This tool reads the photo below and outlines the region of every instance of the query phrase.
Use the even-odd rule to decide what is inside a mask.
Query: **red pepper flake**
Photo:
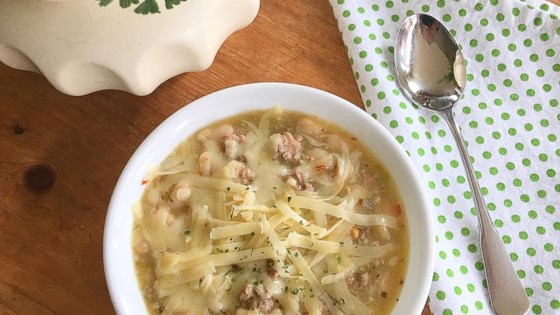
[[[402,209],[400,205],[401,204],[397,204],[395,208],[396,215],[401,215],[402,211]]]
[[[324,165],[319,165],[315,167],[316,172],[319,173],[324,172],[326,170],[326,166]]]
[[[141,185],[144,185],[148,183],[150,181],[148,180],[144,179],[141,181]]]

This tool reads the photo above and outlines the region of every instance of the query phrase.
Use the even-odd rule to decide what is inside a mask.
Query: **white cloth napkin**
[[[438,0],[430,1],[396,0],[330,0],[360,89],[366,110],[389,130],[407,151],[424,181],[436,226],[436,264],[430,296],[430,307],[435,314],[491,314],[479,244],[479,231],[471,194],[457,148],[445,122],[435,114],[411,105],[398,88],[395,80],[393,48],[397,28],[407,15],[419,12],[430,14],[444,23],[462,46],[463,55],[467,61],[468,80],[465,96],[454,109],[457,122],[461,127],[492,218],[503,240],[531,303],[529,314],[560,314],[560,139],[560,110],[558,98],[560,94],[560,21],[557,17],[559,10],[554,4],[535,0],[519,2],[514,0],[466,1]]]

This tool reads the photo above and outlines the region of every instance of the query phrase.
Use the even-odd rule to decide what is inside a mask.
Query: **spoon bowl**
[[[416,105],[439,113],[448,124],[457,144],[466,173],[478,214],[481,250],[486,275],[490,304],[497,315],[524,315],[529,309],[529,301],[524,289],[511,262],[509,254],[493,224],[482,195],[462,137],[453,115],[452,109],[462,96],[466,85],[466,66],[460,49],[450,33],[437,19],[425,14],[416,14],[407,18],[401,25],[397,33],[395,48],[395,60],[397,81],[404,94]]]
[[[398,81],[405,95],[417,105],[434,110],[441,110],[452,107],[462,96],[466,85],[466,74],[464,60],[459,48],[449,31],[431,16],[423,14],[415,14],[406,19],[401,26],[397,35],[396,52],[396,64]]]

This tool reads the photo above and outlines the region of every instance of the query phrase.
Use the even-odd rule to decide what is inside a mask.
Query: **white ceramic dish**
[[[211,65],[221,45],[232,33],[249,25],[256,17],[261,0],[188,0],[170,10],[165,9],[162,0],[157,1],[160,5],[161,14],[142,15],[134,13],[132,9],[121,9],[117,0],[107,7],[100,7],[98,1],[91,0],[71,1],[0,0],[0,62],[17,69],[38,72],[45,76],[53,86],[63,93],[77,96],[108,89],[122,90],[138,95],[147,95],[163,82],[181,73],[205,70]]]
[[[158,165],[181,141],[201,128],[213,122],[244,111],[269,108],[275,105],[280,105],[284,108],[312,114],[337,124],[356,136],[372,150],[393,177],[400,191],[410,226],[410,262],[401,296],[393,312],[400,315],[420,314],[427,298],[434,268],[434,228],[429,208],[417,174],[407,155],[386,129],[358,107],[336,96],[313,88],[283,83],[259,83],[230,88],[211,94],[191,103],[171,116],[152,132],[135,152],[125,168],[118,181],[112,197],[107,214],[104,237],[104,255],[105,273],[111,298],[118,315],[147,314],[134,271],[130,239],[133,221],[131,207],[141,197],[144,187],[140,184],[149,167]]]

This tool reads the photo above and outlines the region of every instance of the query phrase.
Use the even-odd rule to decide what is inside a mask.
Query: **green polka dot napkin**
[[[479,244],[478,224],[471,194],[457,148],[445,122],[435,114],[412,105],[401,93],[395,81],[394,64],[394,42],[397,29],[406,16],[420,11],[434,16],[444,23],[462,46],[462,51],[467,62],[468,80],[465,95],[454,111],[469,150],[474,168],[493,219],[530,300],[532,314],[560,314],[560,140],[560,110],[558,99],[560,95],[560,20],[556,17],[560,11],[555,5],[535,0],[518,2],[514,0],[466,1],[438,0],[429,1],[387,0],[330,0],[362,95],[366,110],[389,130],[409,154],[422,178],[431,203],[436,227],[436,265],[430,297],[430,307],[435,314],[491,314]]]

